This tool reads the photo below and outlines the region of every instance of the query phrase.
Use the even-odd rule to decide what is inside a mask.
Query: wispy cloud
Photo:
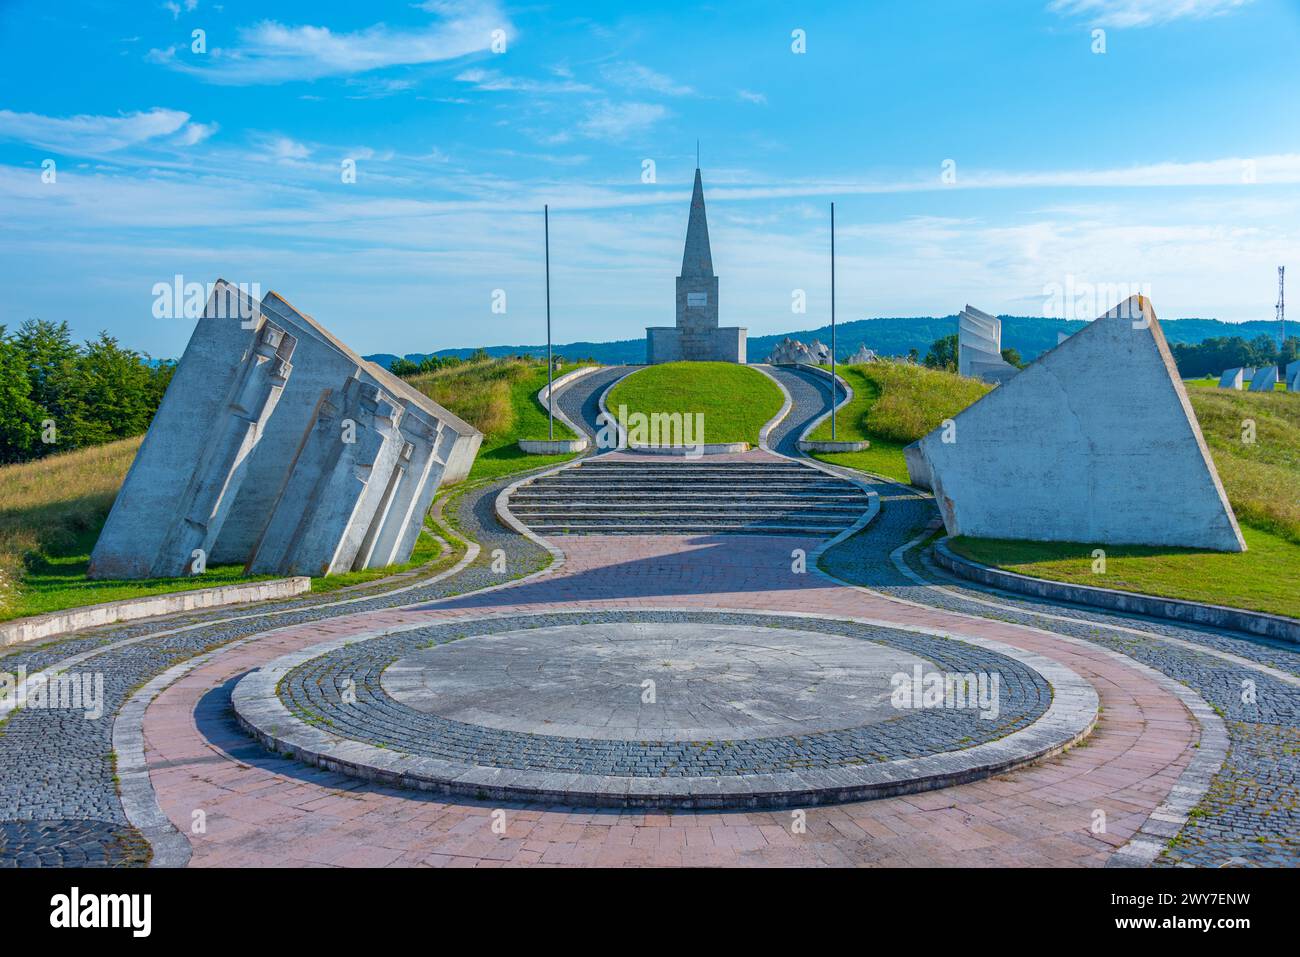
[[[147,143],[154,143],[175,135],[176,144],[187,146],[200,142],[216,131],[217,125],[190,123],[190,113],[155,107],[150,111],[126,113],[117,116],[79,115],[68,117],[53,117],[36,114],[0,110],[0,138],[17,141],[71,155],[96,156]]]
[[[257,147],[256,156],[278,162],[306,160],[312,153],[312,149],[305,144],[287,136],[276,134],[258,134],[253,137]]]
[[[695,92],[692,87],[677,82],[668,76],[636,62],[626,61],[607,63],[602,69],[602,76],[608,81],[623,88],[643,93],[653,93],[669,96],[681,96],[690,95]]]
[[[237,46],[213,49],[205,55],[191,57],[175,48],[149,51],[152,61],[216,84],[235,85],[269,84],[352,75],[389,67],[417,65],[452,60],[491,48],[494,31],[502,30],[508,43],[514,30],[494,3],[436,5],[442,20],[420,30],[394,30],[381,23],[355,32],[337,33],[324,26],[291,26],[268,20],[240,30]]]
[[[198,0],[184,0],[183,4],[170,0],[162,4],[163,9],[171,12],[174,20],[179,19],[182,9],[186,12],[192,12],[198,7]]]
[[[1052,0],[1048,9],[1063,15],[1084,17],[1094,24],[1119,28],[1153,26],[1181,19],[1203,19],[1231,13],[1249,4],[1254,0]]]
[[[607,101],[592,105],[589,115],[577,125],[583,135],[596,139],[622,140],[634,135],[645,133],[656,123],[669,115],[668,109],[660,104],[637,102],[614,103]]]
[[[768,101],[764,94],[744,89],[737,91],[737,96],[744,101],[759,105],[766,105]]]
[[[595,92],[593,87],[567,78],[551,81],[505,76],[498,71],[479,68],[472,68],[462,72],[455,77],[457,81],[469,84],[477,91],[496,92],[511,91],[538,94],[563,93],[588,93]]]

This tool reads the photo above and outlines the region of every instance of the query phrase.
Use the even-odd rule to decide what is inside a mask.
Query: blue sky
[[[404,352],[543,339],[542,203],[551,204],[553,304],[556,340],[638,338],[647,324],[671,324],[697,137],[700,145],[723,324],[747,325],[753,335],[818,326],[829,319],[828,202],[836,200],[839,318],[952,314],[967,302],[992,313],[1048,314],[1051,288],[1144,289],[1162,317],[1205,316],[1235,321],[1273,318],[1277,264],[1296,264],[1300,186],[1300,0],[886,0],[818,5],[759,3],[474,3],[0,2],[0,325],[35,317],[68,321],[80,338],[106,329],[127,345],[165,357],[181,353],[193,320],[154,317],[155,284],[223,278],[276,290],[363,352]],[[792,313],[795,289],[806,291],[807,314]],[[494,290],[505,290],[505,313],[492,312]]]

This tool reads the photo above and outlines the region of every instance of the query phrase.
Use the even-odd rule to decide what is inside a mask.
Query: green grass
[[[1279,536],[1300,547],[1300,394],[1281,392],[1248,393],[1231,390],[1205,390],[1194,388],[1187,392],[1238,521]],[[1250,421],[1254,429],[1254,442],[1247,441]]]
[[[68,608],[160,594],[265,580],[276,576],[243,576],[243,565],[209,566],[202,575],[171,578],[152,578],[126,581],[106,580],[90,580],[85,577],[91,550],[98,536],[98,528],[83,532],[68,544],[29,557],[17,600],[7,607],[0,619],[44,614]]]
[[[1093,549],[1100,546],[1072,543],[1031,542],[957,537],[948,541],[953,551],[970,559],[1034,577],[1180,599],[1210,603],[1300,618],[1300,548],[1290,541],[1248,526],[1242,528],[1249,550],[1243,553],[1224,553],[1159,547],[1107,546],[1105,574],[1093,574]]]
[[[620,405],[625,406],[629,416],[636,413],[699,413],[703,415],[703,441],[707,443],[747,442],[757,447],[761,428],[779,412],[784,402],[780,389],[762,373],[743,365],[721,362],[678,362],[652,366],[634,373],[616,384],[607,400],[609,411],[618,416]]]
[[[539,467],[569,461],[574,454],[547,456],[529,455],[518,449],[518,439],[546,439],[548,435],[548,418],[536,395],[547,383],[546,362],[510,358],[473,363],[412,377],[410,383],[484,433],[484,438],[468,480],[494,479]],[[578,437],[557,419],[554,433],[555,439],[570,439]],[[561,375],[577,367],[569,367]]]
[[[870,448],[859,452],[819,453],[813,457],[823,461],[880,475],[903,482],[909,481],[902,449],[989,392],[990,387],[976,380],[905,363],[876,362],[857,366],[836,367],[855,394],[849,403],[837,413],[836,438],[842,441],[870,441]],[[815,440],[830,440],[831,423],[827,418],[809,437]]]

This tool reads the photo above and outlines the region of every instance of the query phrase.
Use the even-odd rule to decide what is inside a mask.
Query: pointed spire
[[[681,277],[710,277],[714,275],[713,270],[701,174],[697,166],[695,173],[694,184],[681,273]]]

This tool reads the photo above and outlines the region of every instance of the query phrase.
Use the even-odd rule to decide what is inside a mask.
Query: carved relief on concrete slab
[[[241,292],[219,280],[198,323],[92,553],[89,574],[97,579],[187,575],[215,563],[240,563],[253,573],[319,575],[407,562],[436,489],[466,477],[483,436],[475,429],[384,369],[362,359],[310,318],[273,292],[234,311],[225,306]]]

